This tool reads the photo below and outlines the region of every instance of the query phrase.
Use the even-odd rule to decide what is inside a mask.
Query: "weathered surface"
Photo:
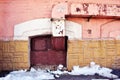
[[[21,69],[25,69],[29,68],[29,64],[28,51],[28,42],[26,41],[0,41],[0,70],[12,70]]]
[[[52,13],[52,17],[55,18],[65,18],[66,15],[77,16],[85,17],[83,16],[87,17],[85,16],[90,17],[88,16],[97,17],[111,17],[109,18],[113,17],[111,18],[118,17],[120,18],[120,5],[110,4],[98,4],[84,3],[75,3],[69,4],[65,3],[61,3],[55,6],[54,7]]]
[[[120,69],[120,64],[119,66],[120,59],[119,61],[120,57],[120,51],[119,53],[120,48],[119,45],[120,45],[119,41],[113,40],[83,40],[85,41],[79,40],[69,40],[68,43],[68,52],[67,57],[68,55],[67,60],[67,65],[68,69],[72,69],[72,66],[77,65],[84,66],[88,65],[91,61],[95,61],[94,62],[101,65],[102,66],[108,67],[111,68],[115,68]]]
[[[81,15],[86,16],[91,16],[89,15],[97,16],[100,17],[98,16],[110,17],[114,17],[112,16],[116,17],[120,17],[120,5],[116,5],[104,4],[96,4],[82,3],[75,3],[71,4],[71,15],[79,15],[83,16]]]

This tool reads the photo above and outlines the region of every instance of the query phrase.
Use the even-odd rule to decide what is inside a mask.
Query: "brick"
[[[87,58],[84,59],[84,64],[87,65],[89,65],[90,62],[94,60],[93,59]]]
[[[116,51],[118,56],[120,56],[120,46],[118,47],[117,45],[117,50]]]
[[[17,57],[23,56],[29,53],[25,52],[16,52],[13,54],[15,57],[19,56]]]
[[[97,41],[91,41],[88,43],[88,47],[92,48],[96,48],[100,46],[99,42]]]
[[[6,57],[2,59],[3,64],[4,63],[9,63],[7,62],[12,63],[12,58],[8,57]]]
[[[101,43],[101,47],[103,48],[107,47],[106,46],[105,40],[102,40]]]
[[[94,53],[93,53],[89,51],[84,51],[84,58],[94,58]]]
[[[73,49],[69,52],[67,53],[70,54],[76,54],[74,55],[78,56],[80,57],[76,57],[72,55],[70,55],[72,56],[67,58],[70,59],[76,59],[74,58],[78,59],[78,63],[82,65],[86,65],[89,64],[90,61],[94,61],[99,64],[103,66],[108,66],[109,68],[112,64],[113,63],[114,63],[115,56],[119,56],[119,54],[115,52],[120,52],[118,46],[116,50],[115,48],[115,46],[114,43],[113,45],[114,41],[102,40],[104,41],[95,41],[95,45],[99,45],[98,44],[100,45],[96,47],[94,46],[90,47],[90,45],[87,45],[91,42],[93,42],[90,44],[94,44],[94,41],[84,41],[83,44],[84,42],[83,47],[83,48],[78,47],[80,48],[78,48],[74,46],[73,48],[71,44],[71,49]],[[106,45],[109,43],[111,43],[110,45]],[[75,42],[77,41],[73,41],[71,42]],[[72,64],[70,63],[69,63],[70,65]],[[75,48],[77,49],[74,49]]]
[[[15,48],[16,52],[28,52],[28,42],[26,41],[16,41],[15,44]]]
[[[78,61],[80,65],[83,65],[84,61],[84,58],[82,56],[81,59],[80,57]]]
[[[0,52],[0,60],[2,60],[3,56],[2,55],[3,53],[1,49]]]
[[[3,44],[2,48],[3,52],[9,52],[9,42],[3,42]]]
[[[115,69],[120,69],[120,65],[112,64],[112,68]]]
[[[26,62],[29,63],[29,56],[28,55],[24,55],[23,59],[24,61],[22,62]]]
[[[4,70],[3,69],[3,66],[1,62],[0,64],[0,71]]]
[[[22,57],[14,57],[12,60],[12,62],[24,62],[24,58]]]
[[[84,56],[84,54],[78,53],[79,58],[83,58]]]
[[[73,48],[73,52],[76,54],[81,53],[79,52],[83,53],[83,51],[76,47],[77,48]]]
[[[71,54],[73,55],[69,54],[68,57],[70,59],[79,59],[79,57],[80,56],[76,55]]]
[[[12,60],[14,62],[28,62],[29,61],[28,54],[24,54],[17,56],[19,55],[16,56],[15,54]]]
[[[100,61],[98,57],[95,57],[93,60],[93,62],[97,63],[95,64],[100,64]]]
[[[106,58],[99,58],[100,62],[100,65],[106,67]]]
[[[21,69],[19,67],[19,63],[13,63],[13,70]]]
[[[83,62],[79,62],[79,66],[82,67],[86,66],[87,65]]]
[[[100,48],[101,52],[102,53],[106,55],[106,48],[102,47]]]
[[[13,53],[3,53],[2,56],[4,58],[12,58],[13,57]]]
[[[106,66],[109,67],[112,65],[112,60],[110,59],[106,59]]]
[[[80,48],[82,48],[84,46],[80,43],[81,44],[77,43],[75,43],[74,42],[73,47]]]
[[[106,50],[106,54],[109,56],[115,56],[116,55],[116,51],[112,52],[112,51],[107,52]]]
[[[79,59],[69,59],[68,62],[69,64],[74,65],[79,65],[78,60]]]
[[[0,50],[2,50],[3,45],[3,41],[0,41]]]
[[[23,69],[28,69],[30,67],[28,63],[24,63],[20,62],[21,63],[13,63],[13,68],[14,70]]]
[[[12,70],[13,67],[11,63],[8,63],[6,62],[2,64],[3,68],[3,70]]]
[[[73,52],[73,48],[69,48],[69,46],[67,52],[68,50],[68,54]]]
[[[15,42],[14,41],[10,41],[9,44],[9,51],[11,52],[15,52]]]
[[[29,68],[29,64],[24,62],[25,63],[19,63],[21,67],[22,68],[27,69],[25,68]]]

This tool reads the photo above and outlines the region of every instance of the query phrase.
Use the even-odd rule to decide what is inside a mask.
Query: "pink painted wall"
[[[14,1],[10,0],[2,0],[1,2],[0,0],[0,5],[2,6],[6,6],[4,7],[2,12],[4,12],[4,16],[0,16],[4,18],[1,18],[3,22],[0,23],[2,23],[1,27],[5,27],[2,29],[1,35],[6,36],[13,36],[13,33],[14,25],[21,23],[25,21],[26,21],[39,18],[50,17],[51,9],[52,8],[51,4],[49,4],[47,0],[34,0],[36,1],[32,0],[12,0]]]
[[[70,4],[72,3],[76,3],[80,2],[85,3],[94,3],[109,4],[119,4],[120,2],[120,0],[83,0],[85,1],[81,0],[0,0],[0,36],[13,36],[14,25],[30,20],[34,19],[43,18],[50,18],[51,16],[53,6],[60,3],[61,2],[66,2]],[[90,28],[96,25],[91,23],[86,24],[88,25],[92,25],[87,27],[91,27]],[[87,38],[88,35],[84,32],[83,31],[83,35],[86,35]],[[94,34],[92,37],[95,37],[95,35],[98,37],[96,34]],[[100,21],[96,22],[92,21],[97,24],[98,23],[100,23],[98,22]],[[95,29],[100,27],[94,27]],[[96,33],[98,32],[96,31],[93,32]]]
[[[98,38],[102,38],[106,37],[107,38],[111,37],[118,38],[119,36],[119,40],[120,39],[119,35],[120,37],[120,28],[119,24],[120,26],[120,21],[115,19],[100,19],[92,18],[88,21],[87,22],[87,18],[68,18],[66,19],[77,23],[78,23],[82,25],[82,38],[96,38],[94,39]],[[91,34],[88,33],[88,30],[91,30]]]
[[[118,38],[120,39],[120,20],[112,20],[110,21],[109,21],[101,26],[101,32],[102,30],[101,35],[103,37],[107,37],[105,36]]]
[[[4,4],[0,4],[0,36],[2,36],[3,32],[4,34],[3,30],[5,26],[5,19],[4,10],[4,6],[5,8]]]

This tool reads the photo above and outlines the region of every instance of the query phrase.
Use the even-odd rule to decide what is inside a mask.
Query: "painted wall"
[[[89,19],[89,22],[87,18],[75,18],[71,17],[73,18],[67,18],[67,20],[75,22],[81,25],[82,25],[82,38],[85,38],[83,39],[88,38],[98,39],[99,37],[99,39],[102,38],[109,38],[120,39],[119,35],[120,37],[120,29],[119,24],[120,26],[120,20],[114,19],[107,19],[93,18]],[[91,30],[91,33],[89,33],[89,30]]]
[[[0,0],[0,39],[7,40],[5,41],[1,41],[0,45],[0,49],[1,55],[0,53],[1,70],[18,69],[24,68],[28,68],[29,66],[29,61],[28,42],[28,38],[29,36],[45,34],[52,34],[52,28],[50,19],[52,16],[53,7],[54,7],[62,2],[66,2],[69,6],[73,3],[89,3],[110,4],[118,4],[119,6],[120,0],[103,0],[105,1],[99,0],[49,0]],[[119,41],[118,42],[113,40],[112,42],[102,41],[96,40],[98,41],[91,41],[85,40],[83,41],[79,39],[84,38],[92,38],[94,39],[104,37],[114,37],[119,40],[120,31],[119,24],[120,26],[120,20],[110,19],[90,18],[92,19],[83,18],[67,17],[65,23],[65,35],[67,35],[69,39],[68,42],[68,50],[67,54],[68,54],[67,58],[68,64],[67,64],[69,69],[74,65],[79,65],[81,64],[82,66],[87,65],[90,61],[94,61],[104,66],[111,67],[113,68],[114,63],[117,68],[120,68],[117,59],[119,60],[120,56],[120,49]],[[27,40],[25,43],[21,41],[20,42],[14,41],[12,42],[13,38],[15,40]],[[107,51],[107,48],[111,48],[112,46],[112,49]],[[24,62],[24,58],[26,62],[21,63],[22,59]],[[60,11],[61,13],[61,9],[57,11],[59,12]],[[106,45],[109,44],[110,42],[110,45]],[[104,60],[105,62],[101,61]],[[26,54],[25,56],[23,55]],[[24,64],[25,66],[22,65]]]
[[[45,18],[43,19],[38,19],[32,20],[19,24],[15,25],[14,30],[14,40],[28,40],[29,38],[29,36],[41,35],[46,34],[52,34],[52,25],[51,27],[52,23],[50,20],[50,18]],[[79,24],[78,23],[66,20],[65,23],[65,35],[69,37],[70,40],[74,40],[75,39],[80,40],[82,37],[82,26]]]
[[[72,70],[71,69],[73,68],[71,67],[75,65],[84,66],[89,65],[90,62],[93,61],[96,63],[101,65],[102,66],[116,69],[120,69],[120,62],[119,64],[120,60],[120,40],[116,40],[110,39],[112,40],[69,40],[68,43],[68,48],[67,61],[67,65],[68,69]]]
[[[103,0],[105,1],[97,0],[83,0],[85,1],[81,0],[11,0],[13,1],[9,0],[0,0],[0,25],[1,23],[0,27],[0,31],[1,29],[0,34],[1,32],[0,36],[5,36],[3,37],[12,36],[14,35],[14,26],[17,24],[30,20],[42,18],[50,18],[51,16],[52,9],[55,5],[60,3],[61,2],[66,2],[70,4],[73,3],[79,3],[77,2],[84,3],[94,3],[109,4],[119,4],[120,2],[119,0]]]
[[[0,71],[5,70],[12,70],[25,69],[29,69],[30,65],[28,51],[28,41],[0,41]]]

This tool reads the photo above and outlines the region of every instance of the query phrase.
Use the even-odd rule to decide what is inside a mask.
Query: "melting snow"
[[[90,66],[86,66],[81,68],[78,66],[73,66],[73,70],[68,74],[75,75],[93,75],[97,74],[104,77],[113,78],[118,78],[118,76],[111,73],[112,71],[113,70],[108,68],[102,67],[99,66],[101,65],[96,65],[93,61],[92,63],[91,61]]]
[[[63,70],[62,70],[64,66],[60,64],[57,68],[57,70],[55,71],[45,70],[37,69],[37,70],[33,68],[31,68],[29,72],[26,70],[24,70],[14,71],[9,74],[5,77],[1,77],[0,80],[44,80],[45,78],[45,80],[49,79],[47,80],[51,79],[55,79],[55,77],[61,77],[59,76],[64,74],[75,75],[93,75],[97,74],[104,77],[113,78],[117,80],[120,80],[115,78],[118,78],[118,76],[111,73],[112,71],[112,69],[107,68],[103,67],[99,67],[101,66],[94,63],[96,62],[91,62],[89,66],[81,67],[77,66],[73,66],[73,70],[70,72]]]
[[[39,70],[41,69],[35,70],[34,68],[30,68],[32,69],[28,72],[26,70],[14,71],[7,75],[6,77],[0,78],[0,80],[43,80],[46,79],[44,80],[50,79],[54,79],[54,75],[53,75],[49,73],[44,70]]]

